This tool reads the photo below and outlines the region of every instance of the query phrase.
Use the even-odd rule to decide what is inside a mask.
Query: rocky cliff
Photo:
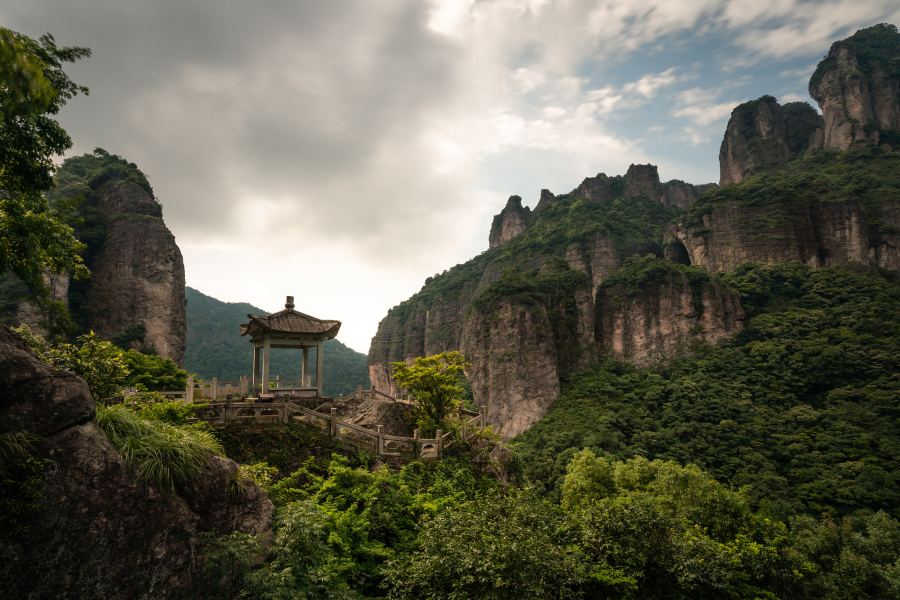
[[[596,298],[596,339],[600,352],[617,358],[631,361],[640,369],[689,352],[691,345],[699,341],[710,343],[739,331],[744,315],[737,293],[722,286],[701,270],[679,269],[666,261],[650,257],[629,259],[621,271],[608,278],[598,291]]]
[[[531,210],[525,207],[523,210],[521,197],[517,196],[511,196],[508,201],[506,206],[501,213],[494,217],[491,228],[489,239],[489,247],[493,248],[502,244],[519,235],[526,229],[529,215]]]
[[[822,125],[811,138],[810,149],[823,148],[844,151],[859,145],[886,145],[894,150],[900,150],[900,37],[894,25],[881,24],[861,30],[846,40],[835,42],[824,59],[820,62],[810,81],[809,93],[818,103],[823,115]]]
[[[678,182],[662,185],[653,165],[635,165],[626,176],[587,178],[573,193],[554,196],[544,189],[539,205],[519,233],[490,248],[487,252],[428,281],[419,293],[388,312],[372,341],[368,358],[370,379],[377,388],[393,394],[399,392],[390,378],[390,363],[457,349],[465,354],[473,366],[466,372],[472,384],[476,403],[487,408],[489,422],[502,429],[504,437],[516,436],[541,417],[559,394],[559,377],[583,368],[598,356],[594,294],[599,285],[632,254],[662,253],[663,225],[676,213],[677,201],[663,202],[678,190],[684,199],[692,199],[705,188]],[[496,219],[492,233],[500,232],[504,221],[520,223],[520,200],[515,196]]]
[[[764,96],[756,100],[742,104],[733,109],[720,149],[720,185],[735,183],[762,172],[784,169],[791,158],[806,150],[809,137],[819,125],[821,119],[812,107],[806,103],[791,103],[782,108],[773,96]]]
[[[97,191],[97,207],[106,218],[106,239],[101,253],[90,266],[92,272],[86,299],[86,310],[90,327],[103,338],[110,339],[129,325],[142,324],[147,328],[143,343],[156,349],[160,355],[173,359],[178,365],[182,365],[186,340],[186,314],[184,297],[185,273],[181,252],[162,218],[162,209],[143,189],[130,182],[115,181],[106,184]]]
[[[232,498],[228,484],[238,467],[232,460],[211,456],[202,472],[178,495],[143,486],[124,468],[122,458],[93,421],[94,405],[85,382],[68,372],[55,370],[36,359],[20,337],[0,325],[0,429],[0,433],[27,432],[44,436],[43,453],[52,463],[44,472],[38,510],[19,516],[16,530],[4,519],[0,525],[0,597],[34,599],[152,599],[181,598],[190,592],[192,571],[195,567],[192,543],[198,532],[216,529],[222,532],[237,530],[252,534],[267,533],[274,507],[262,491],[251,484],[244,494]]]

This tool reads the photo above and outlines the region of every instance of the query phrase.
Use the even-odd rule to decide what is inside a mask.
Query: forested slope
[[[745,266],[716,278],[737,291],[749,319],[740,334],[714,345],[697,345],[692,354],[652,369],[636,370],[632,365],[608,359],[564,380],[562,394],[545,417],[512,443],[520,454],[527,474],[546,494],[557,499],[567,463],[584,446],[610,458],[625,459],[639,456],[697,464],[723,482],[750,487],[750,495],[761,510],[781,520],[797,513],[847,515],[883,510],[900,517],[900,286],[894,273],[873,269],[811,268],[796,262]],[[622,276],[608,278],[608,286],[627,278],[640,284],[654,269],[653,261],[628,261]]]

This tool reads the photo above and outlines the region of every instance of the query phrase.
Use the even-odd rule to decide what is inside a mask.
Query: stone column
[[[384,455],[384,441],[383,426],[378,424],[377,429],[377,435],[378,435],[377,439],[376,452],[378,456]]]
[[[186,386],[186,391],[184,401],[186,403],[193,403],[193,395],[194,381],[193,376],[188,376]]]
[[[436,445],[437,457],[440,458],[442,457],[443,446],[443,442],[442,438],[443,434],[443,430],[439,429],[436,432],[436,439],[437,437]]]
[[[336,412],[336,408],[331,408],[330,415],[330,434],[332,437],[336,437],[338,433],[338,426]]]
[[[253,364],[252,375],[252,385],[254,390],[256,389],[256,385],[257,379],[259,375],[259,346],[256,344],[254,344]],[[249,395],[249,389],[248,391],[248,397]]]
[[[271,342],[268,338],[264,340],[263,351],[262,378],[262,382],[260,390],[260,394],[268,393],[269,375],[270,351],[270,346]]]
[[[212,402],[217,402],[218,398],[218,392],[217,377],[213,377],[212,381],[211,392],[211,396]]]
[[[323,377],[322,373],[323,369],[323,342],[318,340],[317,345],[316,377],[317,397],[323,397]]]
[[[307,381],[308,375],[308,348],[304,347],[303,350],[303,356],[301,368],[301,387],[307,387],[308,383]]]

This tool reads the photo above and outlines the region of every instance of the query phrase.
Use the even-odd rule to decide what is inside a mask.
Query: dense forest
[[[208,381],[215,377],[222,381],[233,381],[252,372],[252,348],[246,337],[242,338],[239,332],[239,325],[248,321],[247,314],[269,314],[247,303],[228,303],[217,300],[187,286],[184,291],[187,302],[187,347],[184,361],[185,369]],[[361,385],[368,390],[369,382],[365,355],[349,348],[336,339],[325,341],[323,363],[324,395],[336,397],[340,394],[349,394]],[[272,379],[280,374],[284,379],[300,379],[302,354],[296,351],[272,349],[270,372]],[[310,350],[310,373],[315,381],[315,350]]]

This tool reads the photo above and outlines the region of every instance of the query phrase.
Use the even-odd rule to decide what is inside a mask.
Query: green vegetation
[[[40,357],[51,366],[72,372],[85,380],[95,401],[98,402],[113,396],[122,386],[129,372],[120,350],[109,342],[104,341],[91,331],[90,333],[79,337],[74,344],[61,343],[50,347]]]
[[[247,314],[267,314],[267,312],[246,303],[226,303],[207,296],[187,286],[184,292],[187,300],[187,345],[184,361],[185,369],[200,376],[208,381],[215,377],[222,381],[234,381],[252,372],[252,348],[247,338],[240,336],[239,325],[248,321]],[[336,397],[340,394],[349,394],[360,385],[367,389],[370,385],[365,355],[351,349],[335,339],[326,341],[324,345],[323,368],[323,395]],[[302,353],[290,350],[272,350],[270,373],[273,378],[279,374],[288,379],[300,379]],[[315,379],[315,350],[310,350],[311,376]]]
[[[810,80],[810,88],[817,86],[827,71],[837,67],[836,50],[841,47],[850,48],[855,54],[864,74],[869,80],[871,86],[873,73],[877,66],[889,79],[900,80],[900,35],[895,25],[883,23],[871,27],[859,30],[847,39],[838,41],[833,44],[828,54],[818,65]]]
[[[464,391],[458,384],[460,379],[465,377],[464,369],[471,366],[459,352],[445,352],[427,357],[416,357],[412,366],[402,361],[391,363],[393,370],[392,377],[400,388],[405,388],[418,405],[416,412],[417,423],[422,430],[424,438],[438,429],[449,430],[448,413],[460,407],[460,399]]]
[[[39,508],[42,495],[44,471],[53,462],[41,456],[38,446],[43,440],[37,436],[26,432],[7,432],[0,434],[0,524],[11,526],[17,535],[26,532],[28,528],[18,522],[21,517]]]
[[[58,48],[49,33],[36,40],[4,28],[0,28],[0,191],[0,273],[11,273],[24,284],[42,316],[42,321],[54,337],[67,333],[72,328],[63,303],[54,301],[43,279],[43,272],[60,273],[67,270],[78,280],[90,274],[77,253],[82,249],[68,224],[66,213],[74,207],[71,201],[64,199],[52,206],[44,194],[53,187],[54,156],[62,154],[73,145],[65,130],[52,118],[67,101],[79,93],[88,94],[88,89],[71,81],[62,69],[62,64],[90,56],[90,49],[75,47]]]
[[[98,405],[95,421],[104,432],[110,442],[120,453],[128,470],[135,473],[140,480],[162,491],[174,491],[182,487],[200,471],[210,455],[222,453],[222,447],[213,435],[203,429],[174,425],[164,421],[148,418],[123,405],[108,406]]]
[[[636,370],[628,364],[609,360],[564,381],[563,393],[545,417],[515,441],[526,475],[549,497],[558,500],[567,463],[584,446],[611,459],[624,460],[640,456],[696,464],[721,481],[747,487],[754,506],[778,520],[799,514],[865,515],[880,509],[900,517],[900,464],[897,459],[900,440],[894,420],[900,415],[900,284],[874,270],[855,273],[837,268],[813,269],[794,262],[768,265],[745,265],[721,280],[738,291],[750,321],[734,339],[698,348],[695,353],[655,370]]]
[[[726,206],[767,207],[792,204],[811,205],[823,203],[852,201],[858,202],[869,224],[878,224],[880,220],[880,208],[883,201],[900,201],[900,154],[887,152],[883,148],[871,147],[840,152],[820,149],[807,159],[789,163],[787,170],[764,173],[735,184],[731,184],[705,193],[686,209],[682,219],[689,228],[702,226],[702,217]]]

